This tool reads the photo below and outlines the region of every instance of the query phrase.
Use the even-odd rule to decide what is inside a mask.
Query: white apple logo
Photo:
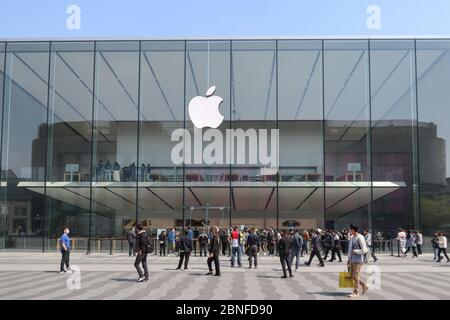
[[[189,103],[188,109],[189,115],[195,127],[200,129],[204,127],[208,127],[215,128],[219,127],[225,117],[219,112],[219,106],[222,102],[224,98],[217,96],[212,96],[216,88],[217,87],[213,86],[208,89],[206,93],[206,97],[201,96],[197,96],[191,99]]]

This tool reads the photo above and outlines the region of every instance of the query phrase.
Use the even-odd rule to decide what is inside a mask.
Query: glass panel
[[[94,42],[84,43],[68,42],[66,43],[51,43],[51,57],[48,132],[47,167],[47,217],[48,227],[46,231],[47,243],[50,249],[54,249],[54,242],[49,241],[60,236],[61,228],[66,225],[70,227],[74,250],[85,250],[89,233],[90,202],[88,197],[90,189],[92,122]],[[71,183],[65,186],[66,181]]]
[[[232,41],[231,101],[231,113],[233,136],[229,136],[229,144],[235,147],[230,153],[232,166],[230,179],[232,187],[231,196],[232,224],[260,228],[277,227],[277,183],[278,153],[275,145],[278,141],[276,133],[272,129],[277,129],[276,86],[277,77],[276,62],[276,41]]]
[[[323,208],[323,135],[322,121],[323,115],[322,90],[322,41],[278,41],[278,125],[280,132],[280,144],[279,195],[279,227],[299,227],[308,229],[322,227],[324,223]]]
[[[6,248],[23,249],[35,249],[42,250],[42,233],[44,229],[45,208],[44,193],[47,123],[47,101],[48,91],[49,43],[30,43],[9,43],[7,47],[5,74],[5,93],[3,109],[2,146],[2,194],[2,215],[7,211],[6,230],[3,241]]]
[[[184,61],[185,57],[183,41],[149,41],[142,42],[141,63],[140,104],[139,127],[139,163],[141,167],[139,182],[139,218],[147,222],[151,230],[171,228],[177,225],[182,226],[183,194],[183,170],[182,163],[174,164],[171,159],[171,151],[174,144],[171,140],[171,133],[178,128],[184,129]]]
[[[186,128],[190,134],[184,138],[191,139],[191,152],[185,152],[185,205],[190,208],[191,206],[202,207],[196,210],[191,220],[191,210],[185,211],[186,223],[201,229],[207,220],[207,225],[216,225],[226,229],[230,224],[230,178],[230,167],[226,160],[226,130],[230,128],[230,41],[187,41],[186,50]],[[214,103],[205,106],[212,109],[201,111],[202,105],[195,102],[199,99],[219,100],[221,97],[223,100],[216,111]],[[203,112],[211,116],[204,124],[198,116]],[[208,89],[214,86],[216,88],[214,93],[206,99]],[[206,216],[205,207],[223,207],[223,209],[208,209],[208,218]],[[197,98],[199,95],[205,98]]]
[[[371,84],[372,106],[372,164],[374,189],[373,190],[373,219],[374,229],[392,233],[399,227],[408,228],[418,227],[417,166],[416,98],[415,85],[415,68],[414,41],[406,40],[375,40],[370,42],[371,50]],[[391,184],[390,192],[381,195],[380,185]]]
[[[450,158],[449,144],[450,136],[450,127],[447,122],[450,117],[450,92],[449,88],[450,78],[450,41],[418,40],[417,45],[418,106],[419,116],[418,131],[419,135],[420,191],[420,227],[425,235],[431,235],[438,230],[448,234],[450,230],[450,210],[448,205],[450,200],[449,178]]]
[[[5,241],[7,217],[8,212],[7,211],[7,207],[4,203],[6,188],[3,187],[7,185],[3,183],[3,174],[1,174],[0,185],[0,249],[5,249]],[[4,84],[5,50],[5,43],[0,43],[0,96],[1,108],[3,111],[3,96]],[[2,127],[3,123],[2,119],[2,115],[0,115],[0,134],[2,131]],[[0,141],[0,160],[1,158],[1,143]]]
[[[139,42],[98,42],[95,55],[95,77],[94,124],[92,178],[92,238],[124,236],[136,218],[137,181],[142,168],[137,163],[138,104],[139,62]]]
[[[368,41],[324,41],[324,79],[325,101],[324,110],[325,126],[324,130],[325,138],[325,183],[326,187],[325,202],[325,227],[337,230],[341,230],[348,227],[350,223],[356,223],[361,228],[370,228],[371,177],[370,172],[370,122],[368,52]]]

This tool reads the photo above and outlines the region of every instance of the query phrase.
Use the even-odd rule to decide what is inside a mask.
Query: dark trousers
[[[248,249],[249,263],[249,267],[252,267],[252,261],[254,257],[254,266],[257,267],[257,247],[255,246],[253,246]]]
[[[60,271],[65,271],[69,270],[70,266],[69,267],[70,254],[70,250],[66,250],[68,251],[61,251],[62,254],[60,266]],[[64,265],[66,266],[66,270],[64,269]]]
[[[134,265],[140,277],[145,276],[143,277],[148,278],[147,256],[147,253],[143,254],[138,254],[136,257]],[[143,273],[140,266],[141,262],[144,270],[144,272]]]
[[[274,255],[274,243],[272,242],[268,242],[267,246],[269,253],[269,255]]]
[[[204,256],[207,256],[206,249],[206,243],[204,244],[200,244],[200,256],[202,256],[202,252]]]
[[[334,246],[332,252],[331,261],[337,260],[336,259],[336,253],[338,257],[340,262],[342,261],[340,250],[340,248],[339,248],[335,246],[335,248]]]
[[[191,252],[182,252],[181,250],[180,254],[179,263],[177,269],[180,269],[183,263],[183,259],[184,261],[184,268],[186,269],[188,268],[188,264]]]
[[[304,240],[302,246],[300,254],[301,252],[301,256],[303,256],[303,252],[308,253],[307,242],[308,241]]]
[[[286,266],[289,272],[289,275],[292,275],[291,262],[290,256],[288,255],[280,255],[280,260],[284,276],[287,276],[286,270]]]
[[[332,247],[328,247],[328,246],[324,248],[324,258],[322,258],[326,260],[328,255],[328,253],[332,252]]]
[[[213,271],[212,267],[212,263],[214,260],[215,270],[216,275],[220,275],[220,265],[218,253],[216,253],[211,256],[212,257],[208,257],[207,262],[208,268],[211,273]]]
[[[417,250],[419,255],[423,254],[422,253],[422,245],[421,244],[417,244]]]
[[[438,251],[438,261],[439,263],[442,259],[441,253],[443,253],[447,260],[448,262],[449,260],[449,258],[446,251],[446,248],[439,248]]]
[[[294,258],[296,259],[295,269],[296,271],[299,267],[300,263],[300,253],[301,249],[299,248],[297,249],[293,249],[290,254],[289,259],[289,265],[292,266]],[[281,260],[281,257],[280,258]]]
[[[162,255],[166,256],[166,250],[165,243],[160,243],[160,247],[159,252],[161,257]]]
[[[312,249],[309,260],[307,264],[309,265],[312,261],[312,260],[316,255],[319,260],[320,264],[324,264],[324,262],[319,251],[315,249]]]
[[[135,256],[134,245],[134,243],[129,242],[129,256],[133,256],[131,255]]]
[[[412,250],[413,256],[417,257],[418,256],[417,253],[417,248],[415,247],[408,247],[404,254],[407,254],[410,250],[411,248]]]
[[[222,255],[226,255],[226,250],[228,246],[228,242],[222,242]]]

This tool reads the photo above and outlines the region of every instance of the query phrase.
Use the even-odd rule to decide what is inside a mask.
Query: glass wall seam
[[[419,131],[419,110],[418,89],[418,85],[417,62],[417,39],[414,39],[414,68],[415,72],[414,77],[415,94],[416,118],[415,124],[416,128],[416,155],[414,155],[417,160],[417,183],[414,189],[417,190],[417,209],[415,221],[415,229],[420,228],[421,224],[421,196],[420,198],[421,192],[420,187],[421,183],[420,172],[420,154]]]
[[[94,41],[93,63],[92,84],[93,88],[92,93],[92,99],[91,122],[91,138],[90,161],[90,168],[89,191],[89,216],[88,239],[87,250],[86,254],[90,254],[91,250],[92,228],[92,216],[93,212],[92,203],[93,192],[92,188],[92,184],[95,170],[94,169],[93,157],[94,149],[94,134],[95,126],[94,128],[95,110],[95,102],[96,96],[95,92],[96,85],[96,77],[97,61],[96,57],[97,51],[97,41]]]

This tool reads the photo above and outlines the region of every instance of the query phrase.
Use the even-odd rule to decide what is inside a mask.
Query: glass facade
[[[45,42],[0,42],[0,78],[1,124],[0,249],[54,250],[61,228],[69,224],[77,250],[106,249],[99,239],[122,239],[134,223],[141,221],[152,230],[191,225],[199,229],[214,224],[223,227],[238,225],[261,228],[344,228],[353,222],[374,232],[393,233],[399,227],[420,229],[426,236],[437,230],[448,232],[450,228],[449,149],[445,143],[450,137],[450,89],[450,40],[405,39],[343,40],[256,40],[65,41]],[[212,86],[223,101],[218,108],[224,119],[216,129],[196,128],[190,118],[189,103],[196,95],[205,97]],[[277,170],[268,170],[262,150],[276,158]],[[235,132],[243,132],[242,147],[227,149],[240,139]],[[278,139],[261,133],[277,131]]]

